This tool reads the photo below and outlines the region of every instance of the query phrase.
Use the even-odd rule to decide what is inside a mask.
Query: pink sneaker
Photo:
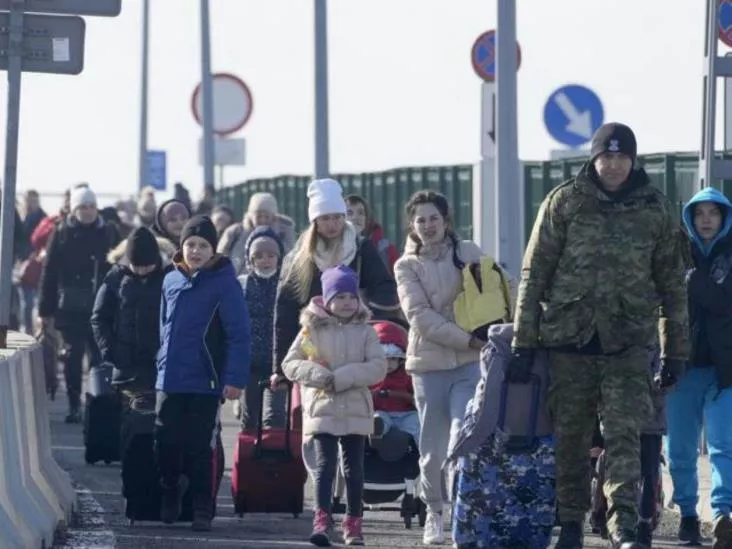
[[[362,530],[362,517],[355,517],[347,516],[344,520],[342,525],[344,544],[348,546],[365,546]]]
[[[318,547],[331,547],[329,532],[331,525],[331,517],[325,510],[317,509],[313,519],[313,529],[309,541],[314,545]]]

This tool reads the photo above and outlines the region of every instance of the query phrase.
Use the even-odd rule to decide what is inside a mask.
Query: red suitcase
[[[244,513],[292,513],[296,518],[303,512],[305,483],[307,476],[301,454],[302,430],[293,428],[293,416],[301,412],[292,406],[293,398],[293,390],[291,385],[288,390],[287,405],[288,412],[285,428],[272,428],[262,429],[263,410],[261,405],[256,429],[248,429],[239,434],[234,450],[234,463],[231,482],[235,513],[242,517]],[[269,390],[267,381],[261,385],[262,392]]]

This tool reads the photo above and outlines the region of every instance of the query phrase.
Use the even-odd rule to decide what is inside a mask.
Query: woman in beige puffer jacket
[[[365,438],[373,432],[374,410],[370,387],[384,379],[386,372],[386,360],[374,328],[366,323],[370,314],[359,298],[359,278],[353,270],[342,264],[324,270],[321,276],[322,297],[314,297],[300,315],[301,329],[282,364],[282,371],[289,380],[299,384],[301,392],[304,436],[311,437],[316,461],[312,471],[316,494],[316,505],[311,542],[319,546],[329,546],[330,513],[333,494],[333,482],[338,468],[338,445],[342,451],[342,464],[347,494],[347,515],[343,525],[346,545],[363,543],[361,531]]]
[[[412,196],[406,206],[406,213],[409,220],[409,235],[404,254],[394,266],[400,303],[410,325],[406,369],[412,377],[421,430],[419,445],[421,496],[428,509],[423,539],[425,544],[444,543],[442,515],[443,502],[446,498],[442,488],[443,466],[449,447],[458,435],[467,404],[472,397],[480,377],[478,361],[480,350],[485,343],[466,332],[454,322],[453,306],[457,295],[462,289],[462,266],[480,259],[482,251],[471,241],[460,241],[450,226],[449,207],[446,197],[433,191],[419,191]]]

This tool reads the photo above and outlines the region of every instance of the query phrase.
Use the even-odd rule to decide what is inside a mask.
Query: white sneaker
[[[240,401],[235,399],[232,403],[233,414],[236,419],[241,419],[242,415],[242,405]]]
[[[423,545],[439,545],[445,543],[445,539],[443,525],[443,519],[442,514],[436,513],[430,511],[427,515],[423,535]]]

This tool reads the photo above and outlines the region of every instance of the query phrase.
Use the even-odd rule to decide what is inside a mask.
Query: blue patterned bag
[[[521,441],[511,440],[503,434],[508,396],[508,383],[504,382],[501,392],[498,430],[476,450],[458,458],[456,490],[452,519],[453,540],[457,549],[499,548],[522,549],[546,549],[550,545],[556,510],[554,444],[552,435],[526,437]],[[534,377],[529,419],[531,426],[530,432],[535,434],[542,384]]]

